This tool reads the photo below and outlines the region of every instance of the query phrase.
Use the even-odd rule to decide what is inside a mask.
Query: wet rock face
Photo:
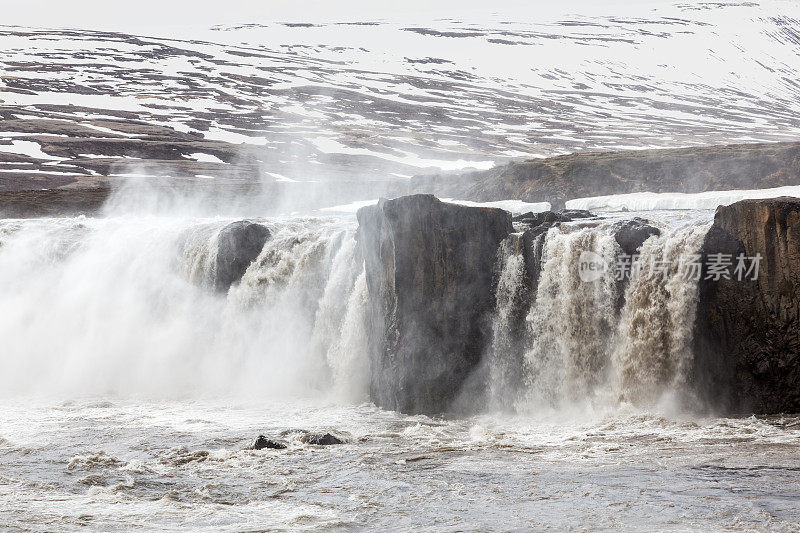
[[[731,254],[733,265],[727,270],[732,279],[702,280],[699,287],[699,298],[695,328],[695,366],[693,380],[699,395],[713,408],[729,412],[777,413],[800,411],[800,198],[779,198],[766,200],[748,200],[718,208],[713,226],[706,237],[703,248],[703,262],[707,265],[710,254]],[[736,257],[741,253],[748,257],[762,255],[757,279],[738,280],[735,273]]]
[[[512,220],[515,222],[526,224],[532,227],[539,226],[543,224],[548,224],[552,225],[558,222],[565,222],[585,218],[591,218],[596,215],[586,210],[562,210],[560,211],[547,211],[536,213],[530,212],[514,216]]]
[[[257,258],[270,236],[269,229],[260,224],[249,221],[237,221],[223,228],[219,233],[214,284],[215,290],[224,292],[241,279],[249,265]]]
[[[445,203],[430,195],[414,195],[391,200],[382,200],[376,205],[363,208],[358,211],[359,230],[358,237],[365,258],[369,319],[368,330],[371,358],[370,396],[379,407],[410,413],[437,414],[448,410],[470,374],[478,364],[491,335],[491,315],[494,305],[494,286],[493,273],[499,245],[513,230],[511,214],[499,209],[471,207]]]

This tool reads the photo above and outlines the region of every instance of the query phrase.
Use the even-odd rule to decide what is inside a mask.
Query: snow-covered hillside
[[[5,189],[28,186],[34,172],[42,188],[101,182],[116,176],[157,174],[190,179],[247,181],[404,180],[410,175],[437,170],[481,169],[511,160],[580,151],[798,139],[800,135],[800,4],[795,2],[648,3],[632,8],[595,7],[588,13],[576,14],[569,3],[560,11],[528,9],[476,19],[358,21],[314,23],[270,22],[153,30],[149,35],[83,30],[58,30],[0,26],[0,170]]]

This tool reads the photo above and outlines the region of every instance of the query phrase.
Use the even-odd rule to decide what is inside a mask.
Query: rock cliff
[[[779,413],[800,411],[800,198],[779,198],[767,200],[749,200],[718,208],[713,225],[706,237],[702,252],[705,265],[712,254],[729,254],[732,264],[725,273],[731,279],[704,279],[700,282],[699,299],[695,329],[695,363],[694,380],[697,391],[711,406],[729,412]],[[761,256],[756,280],[751,272],[740,281],[736,270],[738,254],[750,257]]]
[[[690,193],[720,190],[766,188],[800,184],[800,142],[694,147],[689,148],[577,153],[547,158],[515,162],[488,170],[452,175],[419,176],[411,180],[411,192],[429,192],[441,196],[483,201],[499,199],[520,199],[533,202],[548,201],[556,209],[563,207],[565,201],[576,198],[638,192],[679,192]]]
[[[381,202],[358,210],[359,231],[358,238],[364,256],[368,294],[368,331],[371,359],[370,393],[374,402],[381,407],[409,413],[441,413],[449,409],[467,379],[479,363],[491,334],[491,313],[494,303],[494,266],[499,245],[513,230],[511,214],[499,209],[469,207],[441,202],[432,195],[414,195]]]

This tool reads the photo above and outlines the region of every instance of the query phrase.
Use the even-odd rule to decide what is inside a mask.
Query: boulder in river
[[[259,435],[255,440],[251,448],[255,450],[268,449],[286,449],[287,445],[279,441],[274,440],[270,439],[263,435]]]
[[[613,227],[614,236],[622,251],[622,253],[629,257],[630,261],[623,263],[627,271],[625,276],[623,276],[621,282],[616,285],[615,311],[620,312],[625,304],[625,293],[628,286],[628,282],[633,266],[633,258],[646,240],[652,236],[657,236],[661,234],[660,230],[650,224],[647,220],[635,216],[634,218],[618,222]]]
[[[336,445],[345,443],[344,440],[330,433],[325,433],[323,434],[309,434],[303,437],[302,441],[307,444],[326,446],[329,445]]]
[[[653,226],[645,219],[639,217],[635,217],[615,224],[613,228],[615,240],[620,246],[623,252],[629,256],[633,256],[647,239],[654,235],[658,236],[661,233],[659,229]]]

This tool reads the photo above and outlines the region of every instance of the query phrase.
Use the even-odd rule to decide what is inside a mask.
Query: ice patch
[[[784,196],[800,197],[800,185],[765,189],[745,190],[713,191],[698,193],[658,193],[646,192],[572,199],[566,202],[566,209],[580,209],[602,211],[621,211],[684,210],[715,209],[719,206],[731,204],[746,199],[755,199],[774,198]]]
[[[275,178],[276,182],[291,182],[295,183],[299,181],[280,174],[271,172],[265,172],[265,174],[266,174],[274,178]]]
[[[345,145],[329,137],[317,137],[309,139],[318,150],[327,154],[335,153],[340,154],[370,156],[410,166],[421,168],[438,168],[442,170],[461,170],[471,168],[482,170],[490,169],[495,165],[495,161],[471,161],[462,159],[454,160],[439,160],[422,158],[416,154],[405,152],[401,156],[379,152],[363,148],[353,148]]]

